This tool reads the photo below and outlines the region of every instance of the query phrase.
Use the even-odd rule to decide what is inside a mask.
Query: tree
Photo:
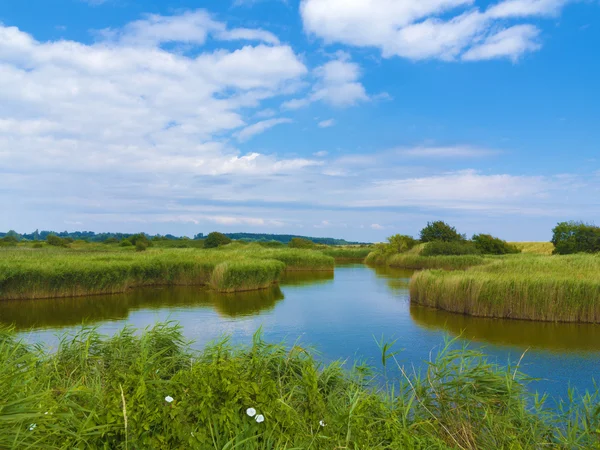
[[[210,232],[204,242],[204,248],[216,248],[222,245],[226,245],[231,243],[231,239],[219,232]]]
[[[412,237],[407,235],[396,234],[387,238],[388,242],[389,251],[392,253],[402,253],[407,251],[413,248],[418,242]]]
[[[433,222],[428,222],[427,226],[420,231],[420,240],[423,242],[441,241],[448,242],[457,242],[466,240],[466,236],[459,234],[455,228],[442,221],[437,221]]]
[[[292,238],[288,244],[288,247],[293,248],[310,249],[314,248],[315,244],[311,241],[307,239],[301,238]]]
[[[571,221],[558,223],[553,230],[552,242],[555,247],[554,254],[570,254],[583,252],[588,253],[595,253],[600,252],[600,227],[580,222]]]
[[[61,238],[55,235],[51,234],[46,237],[46,239],[47,243],[52,246],[62,247],[66,247],[67,246],[67,242]]]
[[[505,241],[487,234],[477,234],[472,237],[472,240],[476,248],[483,254],[493,254],[498,255],[520,253],[520,250],[516,247],[509,244]]]

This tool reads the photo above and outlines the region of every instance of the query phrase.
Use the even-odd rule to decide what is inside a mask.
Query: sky
[[[489,233],[511,241],[548,240],[555,223],[567,220],[600,221],[600,6],[599,0],[205,0],[30,0],[0,2],[0,228],[28,232],[38,229],[140,232],[194,236],[201,232],[256,232],[336,237],[362,241],[380,241],[395,233],[416,235],[428,221],[444,220],[465,234]]]

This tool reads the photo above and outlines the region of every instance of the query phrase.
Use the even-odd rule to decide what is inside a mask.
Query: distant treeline
[[[365,243],[357,242],[350,242],[343,239],[327,238],[319,238],[295,235],[268,234],[256,233],[225,233],[226,236],[233,240],[240,240],[253,242],[270,241],[276,241],[287,245],[293,238],[297,238],[309,240],[316,244],[329,245],[359,245]]]
[[[41,231],[37,230],[32,233],[18,233],[13,230],[6,232],[0,232],[0,239],[7,237],[12,237],[19,241],[23,240],[36,241],[45,241],[49,235],[55,235],[61,238],[69,238],[75,240],[83,240],[91,242],[103,242],[109,239],[116,239],[120,241],[128,239],[140,233],[96,233],[91,231],[61,232],[43,230]],[[294,238],[301,238],[311,241],[316,244],[329,245],[359,245],[359,242],[350,242],[343,239],[325,238],[319,238],[291,235],[266,234],[258,233],[226,233],[225,235],[233,240],[241,240],[251,242],[271,242],[275,241],[287,244]],[[151,235],[145,234],[149,239],[158,240],[189,240],[190,238],[184,236],[180,237],[169,234],[163,235]],[[199,233],[194,236],[194,240],[206,239],[204,233]]]

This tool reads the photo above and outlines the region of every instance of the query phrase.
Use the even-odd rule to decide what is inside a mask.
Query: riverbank
[[[92,248],[75,249],[69,248],[20,248],[0,250],[0,299],[17,299],[50,298],[119,293],[135,287],[162,285],[192,285],[207,286],[219,292],[236,292],[263,289],[277,283],[284,271],[324,271],[333,272],[335,259],[318,251],[293,249],[269,249],[254,245],[224,247],[212,250],[194,249],[149,249],[143,252],[137,252],[131,248],[104,246],[104,250],[97,245]]]
[[[198,352],[187,349],[179,328],[159,325],[141,334],[129,329],[107,339],[88,329],[62,340],[56,352],[48,352],[16,340],[14,333],[0,329],[0,383],[5,387],[1,392],[0,448],[103,448],[232,448],[257,449],[302,448],[320,449],[343,448],[426,448],[430,449],[563,448],[592,448],[598,444],[596,431],[600,424],[592,409],[597,396],[575,397],[561,408],[547,409],[525,389],[527,378],[514,367],[500,368],[474,350],[444,348],[433,360],[423,377],[410,374],[382,385],[371,377],[376,373],[385,379],[384,370],[361,366],[346,371],[340,364],[322,365],[305,348],[266,344],[257,336],[251,348],[233,347],[225,339]],[[387,349],[382,360],[394,364]]]

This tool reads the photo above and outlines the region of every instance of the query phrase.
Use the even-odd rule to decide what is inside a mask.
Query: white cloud
[[[531,25],[517,25],[501,31],[488,37],[482,44],[474,46],[461,56],[463,59],[469,61],[492,59],[503,57],[507,57],[515,61],[525,53],[537,50],[542,46],[538,42],[539,29]]]
[[[226,24],[214,20],[206,10],[187,11],[180,15],[164,16],[153,14],[147,15],[145,19],[135,21],[128,24],[122,29],[117,30],[107,29],[102,31],[100,35],[111,40],[130,45],[156,46],[160,44],[174,42],[199,45],[203,45],[206,41],[208,36],[212,35],[215,39],[227,41],[236,40],[261,41],[269,44],[278,45],[280,40],[273,34],[265,30],[243,28],[227,29]]]
[[[312,155],[319,157],[324,157],[328,155],[328,152],[326,151],[318,151],[320,152],[316,152]]]
[[[315,69],[314,74],[317,80],[311,92],[307,98],[299,99],[293,99],[282,104],[282,108],[290,110],[299,109],[307,106],[314,102],[321,101],[331,106],[338,107],[348,107],[369,99],[364,87],[359,81],[361,73],[359,65],[350,61],[348,55],[342,52],[338,54],[338,58],[330,61]]]
[[[256,123],[246,127],[236,134],[238,140],[243,142],[248,140],[257,135],[262,133],[275,126],[281,124],[286,124],[294,122],[290,119],[281,118],[277,119],[270,119],[262,121]]]
[[[378,230],[382,230],[386,227],[383,227],[383,226],[376,223],[375,223],[370,226],[373,229]]]
[[[360,47],[375,47],[380,49],[384,57],[398,56],[415,60],[428,59],[457,60],[472,51],[467,59],[475,59],[474,55],[483,55],[479,59],[502,58],[516,59],[526,52],[536,51],[540,48],[533,25],[527,25],[529,30],[509,28],[511,36],[498,35],[497,28],[504,26],[501,20],[556,15],[569,0],[505,0],[484,9],[473,0],[302,0],[300,9],[306,31],[324,39],[327,44],[337,42]],[[479,47],[482,41],[487,42],[485,51]],[[496,40],[503,40],[500,45]]]
[[[318,127],[323,128],[328,128],[334,126],[336,123],[337,122],[333,119],[329,119],[321,121],[318,123]]]
[[[422,146],[411,148],[397,150],[398,154],[405,156],[424,158],[467,158],[489,156],[499,153],[496,151],[469,146],[461,145],[456,146]]]

